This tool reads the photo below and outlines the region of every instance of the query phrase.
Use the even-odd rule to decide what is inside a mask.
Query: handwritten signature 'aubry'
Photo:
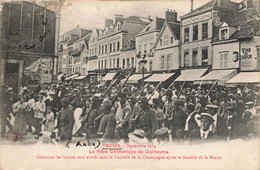
[[[98,139],[97,142],[90,142],[89,140],[85,142],[82,142],[78,141],[75,146],[77,147],[81,146],[80,147],[86,146],[90,147],[93,146],[96,150],[100,145],[101,143]],[[66,147],[71,148],[69,147],[71,142],[71,141],[68,141],[66,145]]]

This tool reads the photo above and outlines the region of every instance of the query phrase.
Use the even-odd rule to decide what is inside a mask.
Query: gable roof
[[[160,39],[163,34],[165,29],[166,29],[166,26],[169,28],[172,34],[175,38],[176,39],[180,39],[180,23],[173,23],[165,22],[162,29],[161,29],[160,33],[155,42],[153,46],[154,49],[157,45]]]
[[[164,24],[165,19],[156,17],[152,22],[149,22],[151,23],[147,25],[141,32],[136,35],[138,36],[140,34],[144,34],[146,32],[154,30],[161,30]]]

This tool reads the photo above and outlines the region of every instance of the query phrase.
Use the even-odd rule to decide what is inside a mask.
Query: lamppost
[[[145,58],[144,56],[142,60],[140,60],[140,63],[142,67],[142,85],[144,88],[144,77],[145,69],[145,65],[147,62],[147,60]]]

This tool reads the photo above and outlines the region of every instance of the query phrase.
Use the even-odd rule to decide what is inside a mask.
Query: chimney
[[[193,4],[194,0],[191,0],[191,13],[193,10]]]
[[[113,20],[111,19],[105,19],[105,27],[108,27],[113,24]]]
[[[117,14],[113,15],[115,16],[114,22],[115,21],[114,23],[116,26],[117,22],[118,22],[123,20],[124,18],[123,17],[125,16],[122,15]]]
[[[224,6],[225,7],[227,3],[230,3],[230,0],[217,0],[217,6],[219,7],[223,7]]]
[[[165,13],[165,21],[168,22],[177,22],[177,13],[174,9],[174,11],[170,10],[169,12],[169,8]]]

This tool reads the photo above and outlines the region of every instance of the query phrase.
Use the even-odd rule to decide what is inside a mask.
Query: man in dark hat
[[[201,113],[199,119],[201,123],[200,128],[199,130],[196,129],[192,130],[189,136],[189,143],[192,144],[200,143],[211,142],[215,142],[213,141],[219,140],[218,136],[213,133],[209,130],[210,127],[214,121],[213,117],[208,113]]]
[[[105,99],[102,104],[103,109],[102,109],[104,114],[103,115],[102,117],[99,125],[97,134],[102,142],[113,142],[115,137],[116,120],[114,115],[111,111],[112,106],[112,102],[110,100],[106,99]]]
[[[89,139],[96,139],[97,137],[97,132],[99,124],[99,122],[94,120],[101,115],[102,111],[101,105],[100,102],[100,97],[99,99],[98,95],[94,95],[91,101],[90,102],[90,108],[93,108],[89,110],[86,110],[85,116],[85,120],[87,117],[86,123],[84,125],[86,132],[86,138]],[[100,119],[99,120],[100,122]]]
[[[166,99],[167,99],[165,103],[164,104],[162,109],[165,116],[165,126],[167,127],[171,126],[169,124],[169,118],[171,114],[171,111],[172,113],[174,107],[174,103],[172,99],[173,94],[171,90],[167,90],[165,96],[166,94]]]
[[[152,103],[153,107],[154,111],[155,109],[155,113],[158,125],[158,128],[160,128],[164,126],[164,115],[162,111],[159,107],[160,106],[160,102],[158,98],[154,98],[153,101],[153,105]]]
[[[155,117],[155,112],[154,110],[150,108],[147,98],[142,96],[138,102],[140,105],[141,109],[138,113],[137,115],[133,115],[133,117],[132,121],[135,126],[135,129],[141,129],[145,131],[145,137],[150,141],[153,139],[155,130],[157,130],[158,125],[157,124],[156,115]]]
[[[175,100],[174,103],[174,109],[170,117],[169,122],[170,120],[170,125],[172,132],[173,135],[172,135],[175,142],[180,143],[178,142],[183,142],[185,134],[184,130],[186,122],[187,116],[187,115],[181,108],[181,106],[182,104],[180,100]]]
[[[59,132],[59,134],[61,141],[67,140],[71,140],[72,138],[72,132],[75,120],[74,121],[73,111],[72,107],[69,104],[69,100],[66,98],[62,100],[62,108],[59,113],[58,118],[58,125],[57,125]]]
[[[117,123],[116,130],[116,134],[118,139],[124,139],[124,142],[128,142],[128,133],[130,132],[131,126],[131,122],[130,124],[131,119],[131,115],[132,111],[130,105],[127,100],[127,96],[130,94],[129,90],[125,87],[124,87],[121,92],[118,96],[119,104],[118,102],[118,107],[116,113],[116,119]]]

